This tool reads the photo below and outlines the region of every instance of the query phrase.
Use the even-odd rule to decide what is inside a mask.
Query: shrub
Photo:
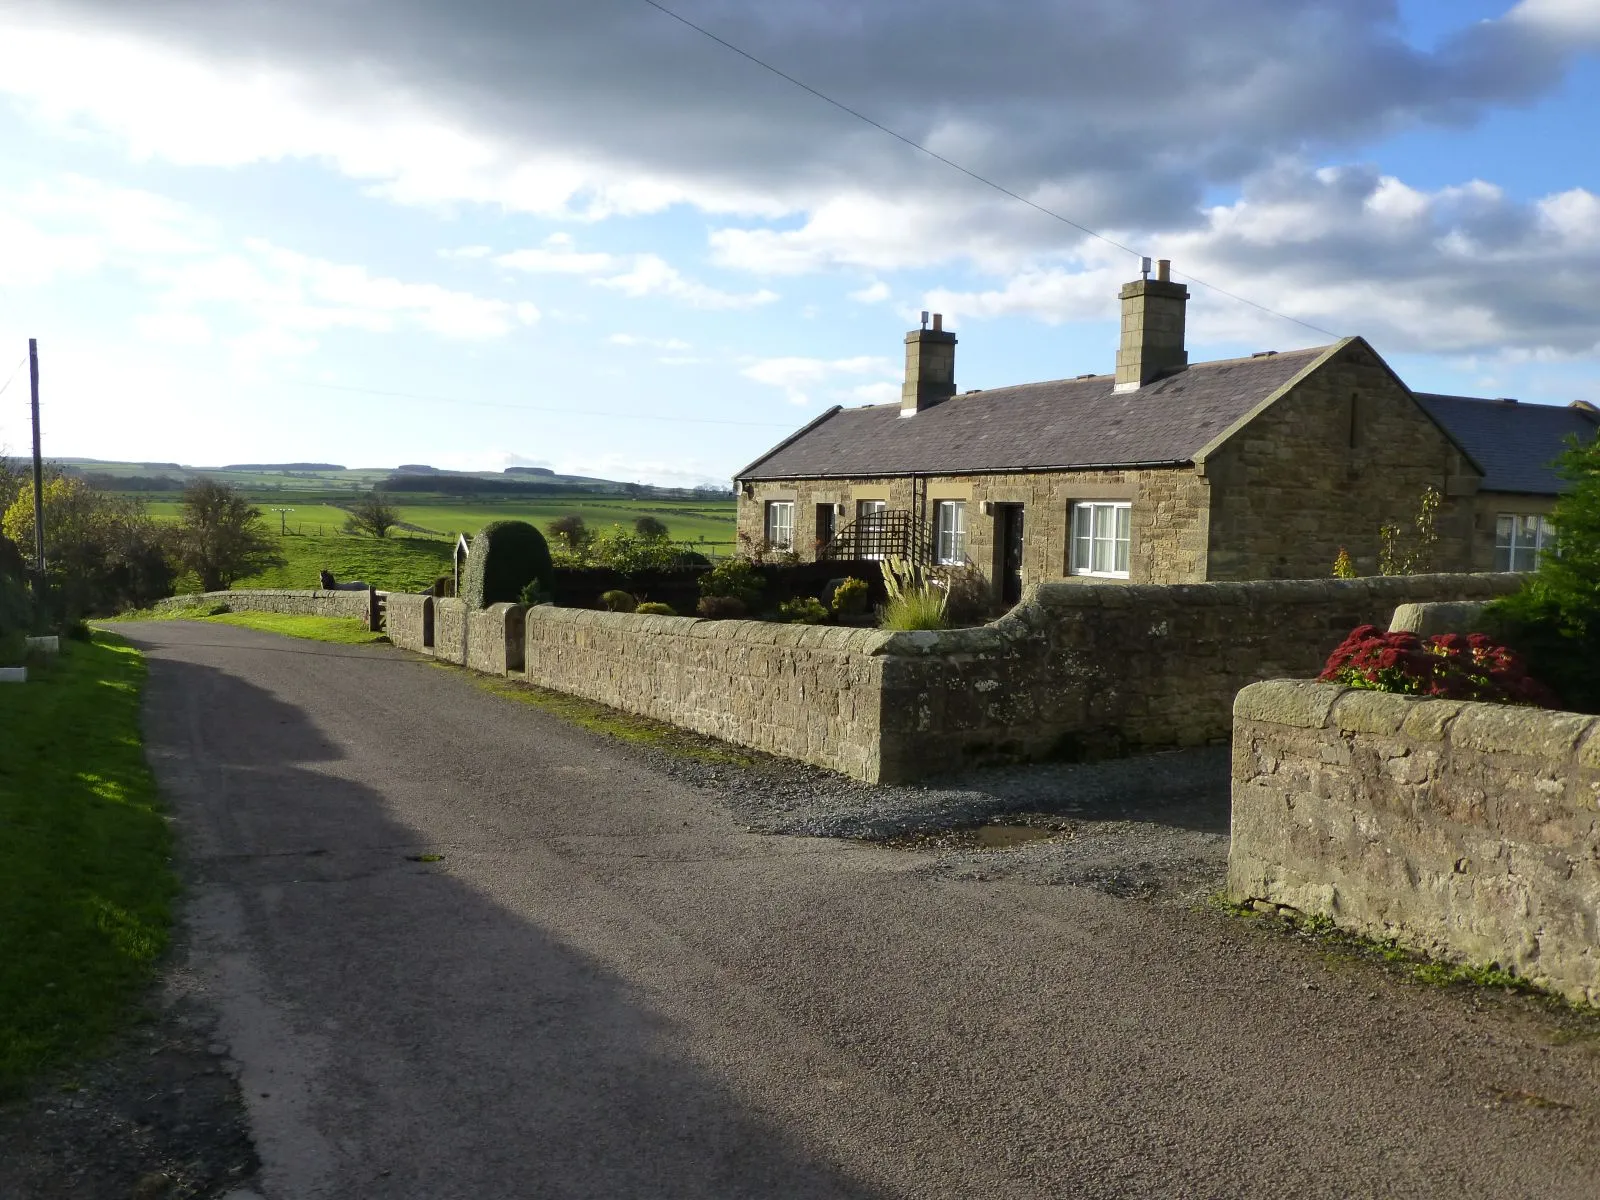
[[[905,631],[938,629],[947,628],[946,612],[947,595],[943,588],[936,585],[922,568],[904,558],[893,556],[880,563],[889,599],[880,622],[883,628]]]
[[[634,611],[639,614],[669,616],[677,616],[676,612],[670,605],[660,602],[648,601],[639,604]]]
[[[711,566],[711,561],[705,554],[692,550],[680,550],[674,560],[673,565],[679,567],[691,567],[695,566],[706,567]]]
[[[1416,574],[1433,570],[1438,536],[1435,519],[1442,500],[1441,493],[1431,485],[1424,488],[1417,513],[1412,522],[1413,530],[1409,531],[1397,524],[1385,524],[1380,527],[1379,573],[1385,576]]]
[[[700,617],[715,620],[744,618],[747,612],[747,607],[743,600],[736,596],[706,595],[699,600],[696,611]]]
[[[813,625],[825,623],[828,617],[828,611],[818,598],[812,597],[796,597],[779,605],[778,611],[780,618],[790,623]]]
[[[1549,689],[1529,676],[1517,655],[1484,634],[1443,634],[1424,639],[1408,631],[1384,631],[1370,624],[1357,627],[1329,657],[1319,679],[1370,690],[1451,699],[1553,707],[1557,699]]]
[[[1341,579],[1350,579],[1358,577],[1353,561],[1346,548],[1341,546],[1333,564],[1333,577]]]
[[[736,557],[722,560],[700,578],[700,588],[703,598],[717,597],[738,599],[743,609],[747,610],[758,602],[764,586],[764,581],[750,560]]]
[[[1523,654],[1532,673],[1552,686],[1566,708],[1584,712],[1600,712],[1600,621],[1600,437],[1583,444],[1571,438],[1556,467],[1571,487],[1558,498],[1551,515],[1556,532],[1555,551],[1542,554],[1537,571],[1528,577],[1519,592],[1491,603],[1485,616],[1488,629]]]
[[[601,594],[599,598],[600,602],[607,611],[629,613],[636,611],[637,602],[634,596],[627,592],[619,589],[612,589]]]
[[[553,594],[537,580],[529,582],[518,595],[517,603],[526,607],[550,606],[554,604]]]
[[[844,616],[856,616],[865,612],[870,598],[870,588],[866,581],[853,577],[847,577],[834,589],[831,599],[831,607],[835,613]]]
[[[649,540],[661,540],[669,537],[669,530],[665,523],[653,516],[647,515],[641,515],[636,518],[634,524],[634,530],[637,536]]]
[[[545,539],[534,526],[525,521],[492,521],[473,538],[461,586],[461,595],[469,609],[481,609],[496,603],[517,602],[530,584],[537,583],[544,591],[553,591],[553,567]]]

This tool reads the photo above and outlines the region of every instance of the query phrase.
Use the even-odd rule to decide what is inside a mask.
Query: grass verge
[[[536,685],[467,672],[478,686],[497,695],[538,708],[588,731],[674,755],[703,762],[750,766],[756,759],[712,739],[648,718],[622,712],[599,703],[543,688]],[[451,664],[439,663],[441,667],[459,671],[464,669]]]
[[[1331,964],[1364,963],[1374,965],[1411,982],[1428,986],[1497,993],[1503,996],[1520,996],[1567,1020],[1569,1035],[1600,1041],[1600,1009],[1572,1002],[1496,964],[1468,964],[1445,962],[1401,945],[1397,940],[1369,938],[1340,928],[1328,917],[1279,906],[1276,912],[1259,910],[1250,903],[1239,903],[1219,892],[1210,897],[1211,906],[1263,929],[1283,934],[1310,946]]]
[[[146,669],[141,655],[119,638],[100,631],[91,642],[64,642],[61,655],[25,684],[0,687],[0,728],[5,730],[6,752],[0,758],[0,1019],[0,1100],[17,1097],[42,1070],[92,1052],[124,1023],[168,942],[170,906],[178,886],[169,862],[170,836],[143,753],[139,729],[139,700]]]
[[[360,619],[244,611],[206,616],[201,619],[209,623],[233,625],[305,639],[340,644],[387,643],[389,639],[381,632],[373,633]]]
[[[248,611],[230,612],[226,604],[204,605],[141,610],[103,619],[110,622],[166,620],[196,620],[249,628],[305,639],[340,644],[388,643],[389,639],[382,633],[372,633],[360,619]]]

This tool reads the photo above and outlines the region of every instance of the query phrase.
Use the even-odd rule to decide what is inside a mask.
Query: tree
[[[634,528],[637,535],[643,538],[651,540],[666,539],[669,535],[669,531],[664,522],[653,516],[647,515],[641,515],[634,521]]]
[[[55,474],[46,480],[42,498],[44,512],[46,576],[53,614],[70,622],[90,615],[109,614],[131,607],[143,607],[170,592],[173,576],[165,534],[148,516],[141,501],[100,491],[79,477]],[[34,509],[31,483],[15,493],[0,522],[0,530],[17,545],[31,572],[34,568]]]
[[[580,553],[587,546],[594,536],[581,516],[577,514],[566,514],[548,523],[547,529],[552,538],[562,544],[561,548],[572,554]]]
[[[1542,554],[1536,571],[1528,576],[1519,592],[1492,603],[1488,609],[1490,632],[1522,654],[1531,675],[1554,688],[1566,707],[1583,712],[1600,712],[1600,676],[1593,665],[1600,661],[1600,440],[1600,436],[1585,443],[1573,438],[1555,464],[1569,487],[1558,499],[1550,516],[1555,527],[1555,549]]]
[[[346,522],[346,528],[354,532],[368,533],[377,538],[386,538],[390,529],[400,523],[399,513],[387,500],[381,490],[374,488],[354,502],[349,509],[350,515]]]
[[[204,478],[191,483],[184,491],[182,512],[174,545],[178,561],[198,576],[205,591],[225,590],[237,579],[285,562],[270,534],[259,524],[262,513],[242,494],[224,483]]]

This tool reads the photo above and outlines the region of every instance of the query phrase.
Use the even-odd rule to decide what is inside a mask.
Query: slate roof
[[[1574,433],[1584,440],[1593,437],[1600,425],[1595,416],[1577,408],[1415,392],[1417,400],[1432,417],[1451,434],[1485,472],[1480,490],[1555,495],[1566,487],[1550,463],[1564,448],[1565,438]]]
[[[738,480],[968,473],[1189,463],[1208,443],[1328,351],[1326,346],[1266,356],[1192,364],[1188,369],[1129,393],[1115,393],[1113,375],[1025,384],[959,395],[906,419],[901,417],[899,403],[830,411],[738,474]]]

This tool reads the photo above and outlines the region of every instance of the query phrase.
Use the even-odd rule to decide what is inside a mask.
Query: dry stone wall
[[[1600,718],[1525,708],[1388,695],[1313,682],[1285,680],[1252,685],[1237,696],[1233,745],[1233,819],[1228,888],[1233,896],[1327,916],[1347,928],[1474,964],[1497,963],[1574,999],[1600,1004]]]
[[[369,594],[367,590],[349,591],[242,589],[235,591],[218,591],[172,597],[159,602],[157,609],[174,609],[206,604],[227,604],[233,611],[256,611],[300,615],[353,618],[367,621],[369,617]]]

